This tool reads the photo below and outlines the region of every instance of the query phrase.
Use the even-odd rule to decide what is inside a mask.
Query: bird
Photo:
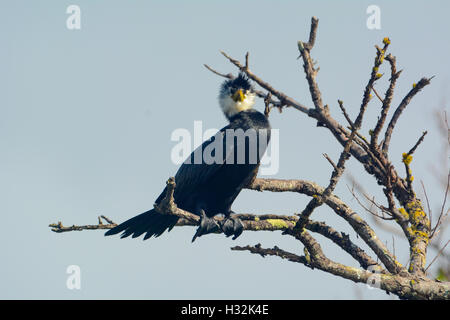
[[[203,235],[222,231],[227,237],[233,236],[233,241],[242,234],[244,227],[242,222],[231,209],[232,204],[243,188],[250,184],[256,177],[262,156],[265,152],[270,139],[271,126],[266,116],[253,108],[257,97],[249,78],[242,71],[237,76],[224,81],[220,87],[218,99],[220,107],[229,123],[208,140],[194,150],[181,165],[175,175],[176,188],[173,194],[174,201],[177,206],[200,217],[200,222],[191,242]],[[106,232],[105,236],[115,235],[122,232],[121,238],[131,237],[135,238],[145,234],[144,241],[152,236],[158,237],[166,231],[170,231],[176,224],[179,218],[174,215],[164,214],[151,209],[132,218],[118,225]],[[166,196],[167,186],[155,201],[155,205],[159,204]],[[213,218],[218,215],[223,215],[224,219],[218,221]]]

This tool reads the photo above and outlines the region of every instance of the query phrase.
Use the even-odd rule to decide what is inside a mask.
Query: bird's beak
[[[233,94],[232,99],[236,102],[242,102],[245,98],[245,96],[242,90],[243,89],[240,89],[238,90]]]

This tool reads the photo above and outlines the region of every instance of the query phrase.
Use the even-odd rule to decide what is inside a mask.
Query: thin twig
[[[429,199],[427,194],[426,189],[422,180],[421,181],[420,180],[421,184],[423,190],[427,205],[428,212],[428,216],[430,221],[430,225],[432,225],[432,212],[430,206]]]
[[[408,155],[412,155],[420,144],[423,142],[425,135],[426,137],[427,131],[424,131],[422,134],[422,135],[416,143],[410,150],[408,153]]]
[[[394,113],[388,126],[385,133],[385,136],[382,150],[384,154],[387,154],[393,130],[399,118],[403,111],[407,106],[410,102],[412,98],[426,86],[428,85],[433,77],[429,78],[423,78],[415,85],[413,87],[404,98]]]
[[[376,88],[372,87],[372,90],[380,101],[381,102],[383,103],[383,99],[381,97],[375,89]]]
[[[379,215],[368,208],[362,203],[354,192],[353,187],[352,189],[347,185],[348,190],[350,191],[352,195],[361,207],[367,212],[374,216],[383,220],[392,220],[392,217],[388,218]],[[366,195],[364,195],[369,202],[373,205],[379,208],[380,208],[374,201],[369,199]],[[382,210],[383,213],[386,210]]]
[[[390,84],[385,94],[385,97],[382,101],[383,104],[381,109],[381,113],[373,132],[371,139],[371,148],[374,150],[378,150],[377,140],[380,133],[385,122],[388,112],[390,108],[394,93],[396,82],[400,75],[402,71],[397,72],[396,67],[396,58],[390,54],[384,58],[390,63],[391,67],[391,73]]]
[[[338,104],[340,108],[343,113],[345,118],[349,124],[350,125],[350,129],[353,129],[354,125],[353,121],[350,118],[345,108],[342,100],[338,100]]]
[[[283,93],[273,88],[269,83],[265,82],[260,78],[254,74],[249,70],[244,67],[238,60],[234,59],[227,54],[221,50],[222,55],[227,58],[230,62],[240,69],[240,71],[244,72],[248,77],[257,83],[263,88],[270,92],[280,100],[280,102],[289,106],[293,107],[298,110],[309,115],[311,112],[309,108],[289,97]]]
[[[328,155],[329,154],[324,153],[323,155],[332,166],[334,169],[335,170],[339,170],[335,163],[334,162]]]
[[[433,238],[436,233],[436,232],[446,217],[448,213],[448,210],[444,215],[445,206],[447,201],[447,197],[449,192],[450,184],[450,170],[447,177],[447,184],[441,209],[438,219],[434,228],[433,227],[430,235],[430,239]]]
[[[215,70],[206,64],[203,65],[207,68],[207,69],[215,74],[220,76],[231,80],[235,78],[231,73],[225,74],[219,72]]]
[[[92,230],[107,229],[111,229],[118,225],[115,223],[110,219],[102,215],[98,217],[98,224],[94,225],[84,225],[76,226],[78,225],[66,226],[68,227],[63,226],[62,222],[54,223],[48,226],[52,228],[51,231],[58,233],[60,233],[74,231]],[[104,224],[102,220],[103,219],[108,222],[108,224]]]
[[[450,241],[449,239],[446,243],[434,258],[428,266],[424,271],[426,272],[430,267],[442,253]]]

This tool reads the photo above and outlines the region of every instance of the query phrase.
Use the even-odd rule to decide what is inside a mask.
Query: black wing
[[[175,178],[176,186],[174,196],[176,200],[177,204],[182,204],[184,199],[189,196],[192,190],[196,190],[198,186],[201,186],[208,182],[209,179],[216,174],[225,163],[231,151],[226,149],[226,146],[224,146],[221,158],[219,161],[208,161],[209,159],[204,160],[203,151],[208,149],[214,143],[218,143],[225,138],[226,129],[234,129],[232,124],[226,126],[219,131],[212,137],[205,141],[192,152],[189,157],[185,160],[176,173]],[[155,202],[158,203],[165,197],[166,190],[165,188]],[[215,152],[211,153],[215,156]]]

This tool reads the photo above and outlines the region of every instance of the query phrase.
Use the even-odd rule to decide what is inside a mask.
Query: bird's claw
[[[207,217],[203,209],[199,212],[201,213],[200,218],[200,225],[197,229],[196,233],[193,237],[192,242],[194,242],[196,238],[206,234],[213,233],[214,233],[220,230],[220,227],[215,219]]]
[[[221,223],[221,228],[224,233],[229,238],[232,234],[233,236],[232,240],[234,240],[239,237],[242,233],[244,229],[244,226],[242,222],[238,217],[229,216],[224,218],[224,219]]]

